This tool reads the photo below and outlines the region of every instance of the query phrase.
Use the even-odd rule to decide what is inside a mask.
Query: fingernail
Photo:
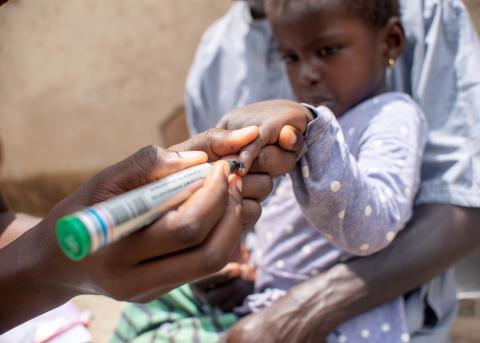
[[[249,135],[256,134],[258,135],[258,127],[254,126],[251,126],[236,130],[235,130],[231,132],[232,137],[236,139],[238,138],[242,138]]]
[[[178,154],[182,159],[195,160],[201,159],[205,159],[206,156],[205,152],[199,151],[181,151],[183,152],[178,152]]]
[[[235,180],[236,186],[237,188],[240,193],[241,195],[242,193],[243,186],[243,182],[242,178],[238,177],[237,176],[236,182]]]
[[[289,137],[290,135],[289,140],[290,143],[293,147],[297,142],[298,140],[296,134],[290,130],[289,133]]]
[[[228,177],[230,174],[230,167],[228,161],[220,160],[216,162],[215,161],[214,168],[218,168],[223,170],[223,171]]]

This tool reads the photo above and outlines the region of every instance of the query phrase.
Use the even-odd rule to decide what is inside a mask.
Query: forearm
[[[46,223],[41,223],[4,248],[0,250],[0,295],[0,307],[2,311],[0,322],[0,332],[3,332],[25,321],[62,304],[77,294],[61,284],[60,280],[67,277],[63,266],[65,259],[60,256],[58,249],[50,247],[48,243],[53,241],[45,237],[46,230],[39,230],[40,226]],[[55,230],[49,230],[48,235],[53,235]],[[72,290],[76,287],[72,285]]]
[[[377,254],[364,258],[353,260],[345,264],[336,266],[323,275],[302,285],[306,291],[316,295],[305,301],[303,306],[312,309],[312,328],[323,326],[331,329],[359,314],[378,306],[423,284],[454,264],[477,248],[480,243],[480,235],[477,227],[480,220],[480,210],[462,208],[445,205],[424,205],[417,210],[409,227],[397,237],[391,246]]]
[[[9,212],[0,213],[0,249],[2,248],[16,239],[26,232],[28,230],[32,228],[40,222],[40,218],[31,216],[26,214],[22,214]]]

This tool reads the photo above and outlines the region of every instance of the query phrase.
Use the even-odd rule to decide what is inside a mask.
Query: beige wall
[[[0,8],[0,133],[4,146],[3,177],[7,179],[28,177],[38,173],[79,172],[94,170],[120,158],[146,144],[159,143],[158,124],[182,102],[184,81],[197,43],[202,33],[211,22],[225,12],[231,2],[227,0],[53,0],[13,0]]]
[[[11,0],[8,4],[0,7],[0,136],[4,144],[4,162],[0,179],[2,189],[13,209],[42,215],[94,171],[123,157],[146,144],[160,143],[159,124],[163,122],[183,104],[184,80],[199,38],[208,25],[225,12],[233,0]],[[479,27],[480,22],[480,0],[466,0]],[[176,130],[184,124],[173,120],[167,127],[170,134],[165,137],[170,140],[181,137]]]
[[[475,21],[477,32],[480,32],[480,0],[466,0],[464,1],[469,9],[472,16]]]

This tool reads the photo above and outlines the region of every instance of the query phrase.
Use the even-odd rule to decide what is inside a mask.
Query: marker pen
[[[73,260],[81,260],[91,253],[149,224],[184,201],[199,187],[211,168],[211,163],[205,163],[178,172],[156,181],[85,209],[76,212],[68,216],[59,219],[56,226],[57,238],[61,248],[68,257]],[[230,161],[230,172],[233,173],[245,167],[243,162]]]

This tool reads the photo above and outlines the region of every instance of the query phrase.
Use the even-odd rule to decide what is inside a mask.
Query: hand
[[[248,170],[265,145],[278,143],[284,150],[293,152],[299,154],[303,147],[303,133],[305,132],[308,122],[314,118],[309,110],[303,106],[295,102],[287,100],[271,100],[257,103],[238,108],[226,114],[218,123],[216,127],[227,129],[237,129],[253,125],[259,126],[260,132],[260,137],[241,151],[240,156],[240,160],[246,164]]]
[[[168,213],[148,227],[114,243],[78,262],[69,261],[60,250],[53,229],[58,218],[81,208],[112,197],[181,169],[206,161],[208,157],[204,152],[188,153],[168,152],[152,146],[143,149],[121,162],[101,172],[56,206],[43,221],[0,251],[0,293],[10,295],[0,300],[0,308],[9,311],[9,319],[1,322],[0,331],[4,330],[62,303],[74,296],[86,293],[106,295],[120,300],[143,301],[151,300],[184,283],[217,272],[229,261],[231,252],[239,242],[242,235],[242,215],[241,179],[235,175],[229,177],[228,165],[224,162],[219,162],[215,165],[202,186],[176,210]],[[237,151],[257,137],[258,129],[252,128],[235,133],[216,131],[215,138],[196,139],[196,146],[205,151],[213,151],[219,138],[230,153]]]
[[[221,308],[224,311],[232,311],[235,306],[240,306],[243,302],[246,296],[253,293],[255,277],[255,269],[250,263],[250,253],[245,245],[241,245],[234,254],[232,261],[225,266],[221,271],[190,284],[191,289],[196,298],[209,305]]]
[[[229,155],[233,155],[239,152],[242,147],[248,144],[247,139],[250,143],[258,137],[259,131],[257,127],[248,127],[235,131],[227,131],[219,129],[211,129],[193,137],[187,141],[169,148],[170,151],[191,151],[200,150],[207,153],[209,161],[215,161]],[[243,188],[242,195],[244,199],[243,203],[242,222],[245,228],[251,228],[257,221],[261,214],[261,208],[260,204],[268,195],[271,192],[273,183],[271,178],[265,170],[268,168],[276,168],[263,161],[257,165],[256,174],[245,175],[243,179]],[[284,162],[286,166],[292,159],[287,156],[282,159],[278,158],[279,161]],[[283,155],[278,150],[275,156]]]
[[[246,343],[250,342],[275,343],[287,342],[296,343],[312,343],[323,342],[334,327],[330,327],[322,317],[322,313],[325,317],[329,315],[325,311],[321,309],[322,303],[316,303],[321,298],[317,294],[313,296],[312,291],[308,288],[312,283],[308,281],[293,288],[284,296],[280,298],[271,305],[256,314],[252,314],[244,318],[235,325],[223,338],[222,342],[235,343]],[[316,291],[322,291],[319,287],[315,287]],[[321,284],[317,281],[317,285]]]
[[[224,311],[228,312],[233,310],[233,308],[242,304],[246,296],[252,294],[254,289],[254,281],[250,275],[252,266],[234,262],[226,265],[221,271],[210,276],[190,284],[191,289],[196,298],[211,306],[218,307]]]

